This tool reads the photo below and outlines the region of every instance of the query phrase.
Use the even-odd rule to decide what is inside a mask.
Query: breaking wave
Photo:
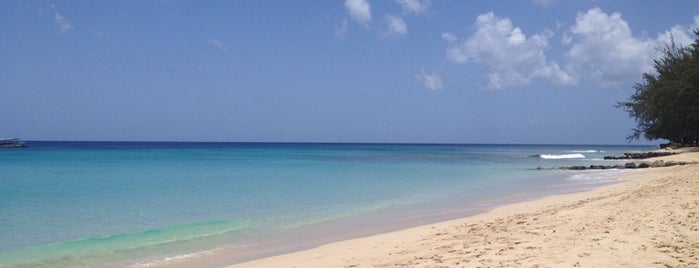
[[[545,154],[537,155],[539,158],[544,159],[574,159],[585,158],[584,154],[576,153],[574,154]]]

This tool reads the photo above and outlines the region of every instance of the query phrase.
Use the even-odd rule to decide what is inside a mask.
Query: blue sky
[[[628,98],[642,73],[651,69],[657,46],[672,36],[679,43],[689,44],[693,38],[690,29],[699,28],[699,4],[695,1],[432,1],[426,0],[340,1],[141,1],[0,1],[0,136],[49,140],[360,142],[512,143],[623,144],[635,123],[613,105]]]

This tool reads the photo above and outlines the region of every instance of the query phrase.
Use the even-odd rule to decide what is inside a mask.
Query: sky
[[[0,137],[18,137],[30,140],[295,142],[489,143],[560,144],[624,144],[635,122],[614,105],[629,98],[644,72],[650,72],[659,48],[673,37],[676,43],[687,45],[695,39],[691,31],[699,27],[699,3],[693,0],[661,1],[567,1],[556,0],[484,1],[391,0],[301,1],[184,1],[177,0],[73,1],[9,1],[0,1]],[[659,143],[642,140],[631,144]]]

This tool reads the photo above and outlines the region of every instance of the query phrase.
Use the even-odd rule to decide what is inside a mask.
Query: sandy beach
[[[698,267],[699,261],[699,164],[637,170],[625,175],[625,182],[580,193],[545,197],[541,199],[503,206],[479,215],[367,237],[333,243],[303,251],[256,260],[231,266],[231,268],[246,267],[615,267],[619,266],[638,267]],[[650,162],[657,160],[694,162],[699,160],[699,152],[686,152],[681,154],[644,160]]]

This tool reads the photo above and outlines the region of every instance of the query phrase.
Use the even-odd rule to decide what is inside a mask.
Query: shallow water
[[[536,167],[602,164],[601,157],[652,147],[541,145],[407,145],[385,144],[290,144],[268,143],[125,143],[103,142],[29,142],[30,149],[0,149],[0,267],[26,267],[133,266],[174,261],[223,252],[231,262],[274,252],[260,252],[260,245],[269,245],[272,240],[303,235],[306,239],[299,239],[276,250],[281,251],[308,246],[334,235],[339,239],[468,215],[500,203],[517,201],[547,194],[584,190],[615,182],[615,172],[535,171]]]

